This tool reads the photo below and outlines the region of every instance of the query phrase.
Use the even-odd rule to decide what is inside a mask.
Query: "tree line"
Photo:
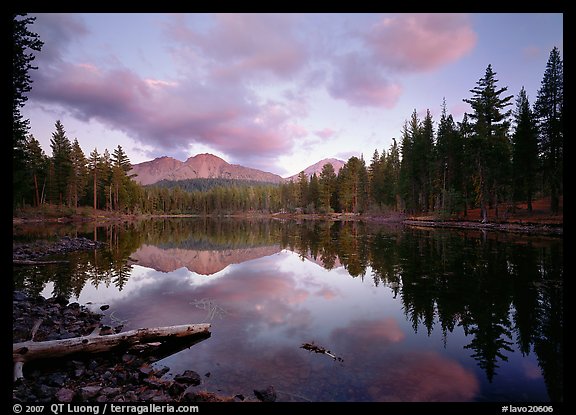
[[[422,118],[415,109],[403,126],[398,143],[394,137],[389,149],[375,150],[368,165],[363,157],[351,157],[336,174],[331,164],[325,165],[320,174],[309,177],[302,171],[296,180],[276,185],[264,183],[240,183],[236,186],[217,181],[194,184],[190,181],[174,184],[142,187],[130,177],[131,163],[120,145],[111,153],[106,149],[100,154],[96,148],[86,157],[76,139],[70,141],[61,122],[57,120],[50,144],[53,155],[45,155],[37,139],[29,134],[29,120],[24,120],[20,113],[32,84],[28,71],[33,69],[34,51],[41,51],[42,41],[26,27],[35,19],[15,16],[13,29],[14,43],[13,168],[14,206],[54,204],[72,207],[84,206],[130,213],[170,213],[221,214],[242,212],[367,213],[394,211],[448,215],[479,207],[484,221],[488,220],[488,210],[505,204],[512,209],[520,202],[526,202],[530,212],[535,197],[550,197],[552,213],[558,213],[563,189],[563,62],[557,47],[551,51],[535,102],[532,106],[523,86],[515,100],[515,107],[511,110],[513,95],[506,95],[507,87],[500,87],[492,66],[488,65],[484,74],[470,91],[471,97],[463,99],[473,109],[458,122],[447,112],[445,99],[436,126],[429,109]]]
[[[563,62],[556,46],[550,53],[545,72],[534,105],[530,104],[528,96],[523,86],[516,99],[514,109],[509,109],[513,95],[504,95],[508,87],[499,87],[493,67],[489,64],[484,75],[470,91],[473,96],[462,100],[471,106],[472,112],[464,114],[461,122],[456,122],[451,114],[447,113],[445,99],[442,104],[440,118],[436,127],[429,109],[422,119],[415,110],[404,124],[399,145],[395,139],[388,150],[375,150],[369,164],[361,157],[351,157],[336,175],[330,165],[325,165],[320,175],[308,178],[302,171],[295,183],[282,184],[283,206],[311,212],[378,212],[384,209],[413,213],[432,212],[449,215],[479,207],[484,221],[488,220],[488,208],[494,208],[498,217],[498,207],[503,203],[514,209],[518,202],[526,202],[528,211],[532,212],[532,201],[537,197],[550,197],[552,214],[558,213],[560,197],[563,193]]]

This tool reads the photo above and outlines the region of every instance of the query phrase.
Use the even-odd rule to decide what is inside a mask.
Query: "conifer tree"
[[[534,113],[537,119],[539,136],[539,149],[542,159],[544,177],[549,189],[551,200],[551,211],[557,214],[559,210],[559,197],[562,193],[563,151],[563,63],[558,48],[554,47],[550,54],[534,107]]]
[[[525,89],[523,86],[516,100],[516,108],[514,112],[515,130],[512,137],[512,159],[513,189],[514,202],[521,198],[527,201],[528,212],[532,212],[532,200],[534,192],[535,180],[538,167],[538,146],[537,129],[535,121]]]
[[[22,197],[27,193],[30,186],[27,182],[28,168],[25,157],[27,136],[29,129],[29,120],[23,118],[21,111],[27,100],[27,93],[31,91],[33,82],[30,76],[30,71],[38,68],[32,64],[35,58],[34,52],[40,52],[43,45],[37,34],[29,30],[29,26],[33,24],[36,18],[29,17],[25,14],[14,14],[12,20],[12,147],[12,160],[14,203],[18,204],[22,201]]]
[[[483,222],[488,222],[488,209],[491,202],[497,208],[499,195],[506,184],[509,164],[509,145],[507,135],[511,110],[504,111],[511,103],[512,95],[501,97],[501,94],[507,91],[507,87],[497,88],[496,73],[492,70],[492,66],[488,65],[484,76],[477,82],[477,86],[469,91],[473,94],[472,98],[463,100],[471,105],[473,112],[467,115],[473,120],[473,128],[474,132],[471,144],[473,156],[475,181],[475,188],[481,212]]]
[[[66,200],[70,206],[69,182],[72,172],[72,158],[71,160],[72,146],[67,136],[63,126],[59,119],[55,122],[56,131],[52,134],[52,138],[50,144],[52,151],[52,156],[51,161],[53,168],[52,195],[52,201],[61,204]]]

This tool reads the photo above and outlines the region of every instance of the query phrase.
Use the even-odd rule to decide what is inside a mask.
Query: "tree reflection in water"
[[[562,300],[563,278],[563,242],[561,238],[532,237],[507,233],[408,228],[401,225],[390,226],[367,224],[358,221],[340,222],[307,221],[299,222],[190,219],[164,219],[113,224],[82,232],[75,229],[72,236],[96,237],[107,244],[106,248],[90,252],[66,254],[67,264],[14,268],[15,288],[24,290],[33,295],[41,294],[48,282],[53,283],[53,296],[78,298],[85,284],[114,286],[121,291],[130,277],[134,259],[130,257],[144,244],[152,245],[164,250],[234,250],[273,246],[293,251],[327,269],[343,267],[352,278],[372,277],[374,286],[385,286],[402,302],[404,313],[415,333],[424,328],[429,336],[434,329],[441,330],[445,344],[456,327],[461,327],[469,340],[465,347],[491,383],[516,347],[524,356],[535,352],[551,401],[563,401],[563,305]]]

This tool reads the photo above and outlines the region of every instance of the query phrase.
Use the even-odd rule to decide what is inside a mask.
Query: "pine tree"
[[[305,208],[308,202],[308,178],[304,171],[301,171],[298,175],[297,181],[298,193],[298,206],[303,209]]]
[[[315,213],[320,205],[320,189],[319,180],[315,172],[313,174],[310,178],[308,189],[308,205],[312,211],[308,213]]]
[[[462,150],[462,189],[464,205],[464,217],[466,217],[468,210],[472,204],[472,198],[474,194],[474,166],[475,162],[474,153],[474,126],[469,122],[468,114],[464,113],[462,121],[458,123],[457,128],[459,140],[461,140]]]
[[[509,145],[507,135],[511,110],[504,111],[505,107],[511,105],[510,101],[513,97],[512,95],[501,98],[500,95],[506,91],[508,87],[498,88],[496,85],[498,81],[495,77],[496,73],[492,70],[492,66],[488,65],[484,77],[479,80],[476,87],[471,90],[473,98],[463,100],[471,105],[473,112],[469,116],[474,122],[474,133],[472,142],[476,183],[476,190],[481,210],[483,223],[488,221],[488,209],[490,201],[497,209],[498,197],[507,182],[509,159]]]
[[[336,190],[336,186],[337,176],[331,163],[326,163],[322,168],[319,179],[320,195],[320,208],[322,212],[326,213],[330,213],[335,206],[333,199]]]
[[[432,208],[431,197],[433,187],[432,183],[433,179],[433,167],[435,162],[434,139],[434,131],[431,113],[427,109],[419,134],[416,135],[415,150],[416,165],[418,168],[418,178],[420,191],[419,200],[420,210],[426,212]]]
[[[398,198],[399,200],[399,190],[400,168],[401,165],[399,149],[395,138],[392,138],[393,142],[390,147],[384,162],[385,166],[385,171],[384,175],[386,179],[385,182],[385,195],[384,204],[394,207],[397,211],[400,208]]]
[[[31,32],[27,27],[35,22],[36,17],[29,17],[25,14],[14,14],[12,21],[12,144],[13,181],[14,203],[18,205],[30,187],[26,179],[28,167],[25,158],[27,136],[29,129],[29,120],[23,118],[20,111],[24,106],[28,98],[26,94],[31,91],[32,80],[29,72],[38,68],[31,64],[35,60],[34,52],[39,52],[44,44],[36,33]]]
[[[90,153],[88,161],[88,165],[89,173],[92,178],[92,184],[93,206],[95,212],[98,207],[98,198],[99,184],[101,180],[101,157],[96,148]]]
[[[72,173],[72,161],[71,157],[72,147],[70,142],[66,135],[64,128],[59,119],[55,122],[56,131],[52,134],[52,138],[50,144],[52,151],[52,163],[54,176],[52,183],[52,202],[56,201],[61,205],[65,198],[70,206],[70,194],[68,190],[69,181]]]
[[[73,202],[74,207],[77,208],[78,206],[79,199],[83,197],[86,187],[88,177],[87,160],[78,142],[77,137],[72,144],[71,155],[71,166],[72,170],[69,182],[70,192]]]
[[[410,212],[414,211],[414,192],[414,171],[413,148],[413,143],[408,122],[406,121],[402,130],[402,137],[400,149],[401,159],[399,181],[399,192],[402,203],[402,210]]]
[[[544,177],[548,185],[551,199],[551,211],[557,214],[559,210],[559,197],[562,193],[563,151],[563,63],[558,48],[554,47],[550,54],[545,71],[534,107],[534,112],[538,124],[540,152],[542,156]]]
[[[29,180],[33,183],[34,193],[33,198],[34,202],[34,206],[38,206],[43,203],[49,161],[38,140],[37,141],[33,135],[30,135],[27,140],[25,150],[25,155],[26,165],[28,166],[27,171],[30,176]]]
[[[435,149],[437,158],[436,163],[436,189],[440,196],[440,208],[451,213],[459,207],[457,201],[460,200],[463,193],[462,185],[463,175],[462,165],[463,159],[463,142],[451,114],[447,114],[445,100],[443,100],[441,117],[439,122]]]
[[[538,165],[538,144],[537,129],[535,121],[525,89],[523,86],[516,100],[516,108],[514,113],[515,129],[512,138],[512,169],[514,192],[513,190],[514,202],[519,198],[523,198],[527,201],[528,211],[532,213],[532,201]]]
[[[360,213],[364,212],[366,201],[365,194],[368,182],[368,177],[364,160],[354,156],[352,156],[339,171],[337,182],[338,182],[338,191],[341,209],[345,212]]]
[[[131,169],[131,164],[128,157],[119,144],[111,156],[112,168],[112,184],[114,188],[114,207],[117,211],[120,207],[120,194],[123,194],[125,200],[127,195],[126,185],[128,178],[127,174]]]

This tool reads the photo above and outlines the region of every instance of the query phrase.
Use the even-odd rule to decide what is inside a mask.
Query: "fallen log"
[[[171,326],[152,328],[143,328],[115,334],[100,335],[95,332],[89,335],[66,339],[37,342],[31,340],[13,344],[14,380],[23,378],[23,367],[25,363],[37,359],[58,358],[77,353],[96,353],[107,352],[114,348],[121,346],[129,347],[161,340],[180,339],[192,336],[204,335],[209,332],[211,326],[208,322],[200,324],[195,324]]]

